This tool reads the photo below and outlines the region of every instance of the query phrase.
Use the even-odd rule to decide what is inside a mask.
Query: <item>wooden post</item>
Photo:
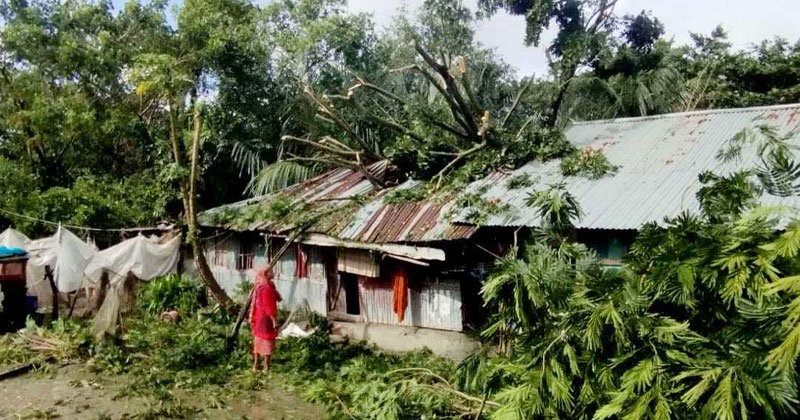
[[[57,320],[59,316],[59,308],[58,290],[54,280],[53,272],[50,266],[46,264],[45,269],[45,279],[48,280],[49,284],[51,288],[52,296],[52,320]]]
[[[100,285],[94,300],[92,308],[92,312],[96,314],[99,310],[103,303],[106,297],[109,284],[109,275],[108,270],[103,269],[100,280]]]
[[[74,309],[79,296],[80,291],[80,287],[75,293],[74,291],[74,299],[73,297],[72,302],[70,305],[70,309],[68,314],[68,318],[71,318],[73,314]],[[68,297],[69,299],[69,294]]]

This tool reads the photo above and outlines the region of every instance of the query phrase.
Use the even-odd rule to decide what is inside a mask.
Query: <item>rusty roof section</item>
[[[445,200],[431,200],[403,203],[387,203],[385,199],[387,190],[378,190],[363,173],[350,169],[342,168],[327,172],[307,181],[272,194],[222,206],[200,213],[198,220],[202,226],[222,228],[241,231],[259,231],[281,233],[291,229],[298,218],[298,212],[291,209],[282,214],[280,206],[302,203],[304,211],[325,215],[313,224],[309,232],[329,235],[340,239],[373,243],[417,243],[458,240],[470,238],[478,228],[472,225],[451,223],[453,202]],[[399,189],[415,187],[419,182],[409,181],[395,188]]]

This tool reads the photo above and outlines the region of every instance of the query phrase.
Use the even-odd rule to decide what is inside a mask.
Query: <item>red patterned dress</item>
[[[270,356],[274,349],[278,331],[273,319],[277,320],[278,313],[277,308],[277,303],[282,299],[270,277],[263,279],[259,279],[263,274],[266,278],[266,273],[259,272],[256,281],[250,320],[252,332],[254,337],[254,344],[253,351],[255,355]]]

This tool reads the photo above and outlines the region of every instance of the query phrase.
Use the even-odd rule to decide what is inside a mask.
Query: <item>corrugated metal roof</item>
[[[510,206],[512,210],[488,217],[487,226],[537,226],[539,221],[535,210],[525,205],[532,188],[508,189],[508,179],[521,174],[528,174],[536,189],[544,189],[550,184],[564,182],[568,191],[576,197],[584,214],[576,227],[595,229],[636,229],[646,222],[660,222],[666,217],[675,216],[685,210],[696,212],[700,207],[695,195],[701,186],[697,178],[701,172],[710,171],[721,174],[754,165],[757,158],[755,147],[746,147],[742,152],[742,162],[722,165],[716,158],[717,152],[736,134],[746,128],[768,123],[784,134],[800,128],[800,104],[671,114],[657,116],[574,123],[566,132],[567,139],[579,148],[602,149],[609,162],[619,167],[615,174],[596,180],[575,176],[563,177],[559,160],[544,162],[531,162],[512,172],[494,174],[470,185],[469,192],[483,192],[484,199],[495,200]],[[780,197],[766,194],[761,198],[764,205],[800,205],[800,200],[795,197]],[[455,220],[465,220],[462,212]],[[800,133],[795,138],[800,144]]]
[[[348,169],[337,169],[271,195],[246,200],[208,210],[199,216],[200,225],[239,230],[282,232],[293,227],[291,222],[283,220],[268,220],[261,218],[251,221],[242,216],[253,210],[266,207],[277,199],[284,197],[309,203],[315,212],[331,212],[330,216],[325,217],[310,228],[309,232],[326,234],[340,239],[374,243],[409,243],[464,239],[468,238],[477,230],[476,226],[450,223],[452,203],[446,201],[438,202],[434,200],[407,203],[391,204],[385,202],[386,190],[378,192],[362,173]],[[357,198],[367,201],[356,207],[349,205],[354,202],[347,198]],[[410,188],[416,185],[416,181],[409,181],[395,188]]]

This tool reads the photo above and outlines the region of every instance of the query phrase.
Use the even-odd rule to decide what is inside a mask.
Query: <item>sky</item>
[[[615,10],[619,15],[636,14],[643,10],[652,11],[655,16],[664,23],[668,36],[680,44],[690,43],[689,31],[709,34],[719,23],[725,28],[734,47],[738,49],[746,49],[763,40],[781,36],[793,42],[800,40],[800,0],[619,0]],[[547,66],[545,55],[542,48],[527,47],[523,44],[524,34],[524,21],[522,16],[512,16],[502,12],[489,19],[478,23],[476,36],[481,43],[496,50],[503,59],[517,69],[520,75],[547,75]],[[413,11],[421,4],[423,0],[349,0],[349,9],[356,12],[372,12],[379,29],[391,24],[398,8],[405,4]],[[473,8],[478,0],[465,0],[465,4]],[[544,34],[543,41],[549,40],[554,34]]]

